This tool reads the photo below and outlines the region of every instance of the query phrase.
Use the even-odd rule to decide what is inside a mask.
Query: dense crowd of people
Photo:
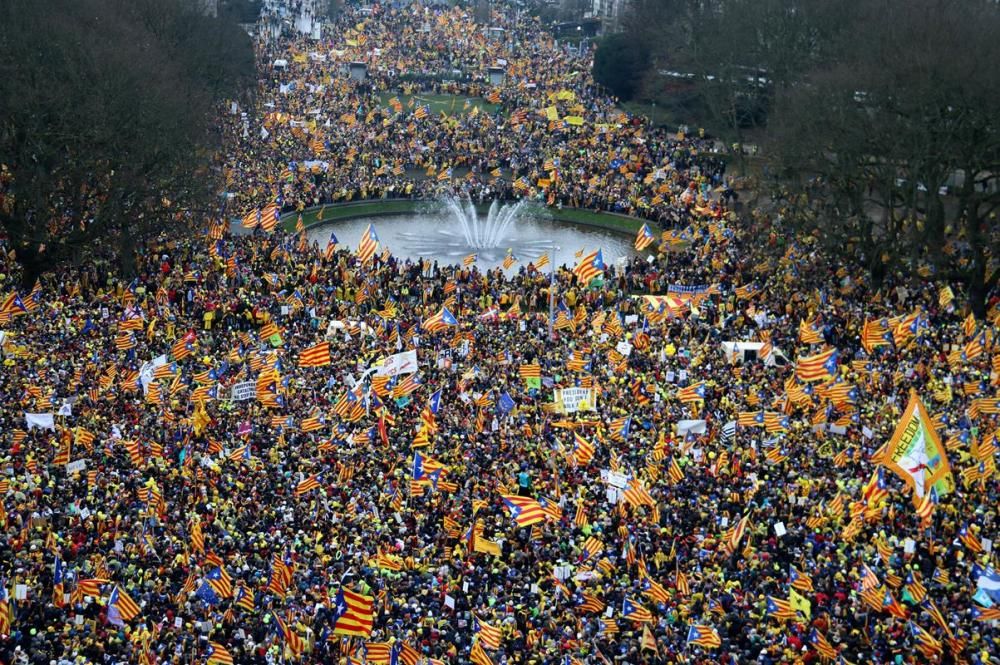
[[[629,213],[660,221],[654,241],[625,266],[601,266],[584,250],[576,266],[519,264],[516,273],[405,260],[374,240],[362,247],[316,246],[298,229],[232,234],[224,220],[198,220],[190,236],[165,235],[141,245],[134,280],[90,263],[45,274],[27,291],[12,248],[0,252],[0,347],[3,352],[0,471],[0,663],[534,663],[998,663],[1000,580],[996,572],[999,351],[995,339],[1000,297],[977,320],[952,288],[914,274],[890,274],[879,285],[808,237],[795,237],[780,216],[730,210],[723,195],[724,165],[699,137],[666,135],[618,111],[591,83],[585,56],[563,50],[530,18],[495,2],[495,40],[458,8],[346,8],[322,44],[287,35],[260,45],[261,86],[253,113],[224,116],[232,143],[223,168],[239,214],[276,203],[288,210],[360,198],[460,194],[478,198],[521,197]],[[917,492],[893,471],[886,453],[912,393],[920,399],[947,455],[953,480]],[[414,117],[426,85],[407,75],[459,71],[437,89],[475,100],[447,117]],[[485,68],[505,60],[507,80],[490,87]],[[366,81],[351,81],[342,64],[367,61]],[[417,372],[390,370],[408,351],[416,351]],[[550,338],[549,299],[558,311]]]
[[[680,221],[690,203],[712,206],[710,192],[725,187],[725,163],[714,150],[714,141],[651,130],[646,123],[617,109],[612,99],[599,94],[589,72],[589,52],[558,44],[532,17],[506,5],[496,4],[492,30],[475,23],[463,8],[436,9],[414,4],[399,8],[376,9],[369,15],[345,11],[321,43],[302,35],[264,41],[260,46],[261,84],[257,114],[230,118],[242,140],[226,162],[226,175],[234,190],[236,207],[245,213],[278,202],[286,210],[357,199],[467,195],[479,200],[528,197],[552,204],[620,212],[669,223]],[[352,62],[365,65],[364,82],[353,81],[347,73]],[[490,68],[503,71],[502,84],[490,85]],[[455,99],[443,109],[439,95]]]

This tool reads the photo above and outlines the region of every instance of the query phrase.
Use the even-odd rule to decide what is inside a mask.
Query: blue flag
[[[497,410],[501,415],[505,415],[511,411],[515,407],[515,403],[512,397],[505,391],[500,396],[497,405]]]

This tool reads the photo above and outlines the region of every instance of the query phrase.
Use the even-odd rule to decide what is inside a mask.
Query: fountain
[[[435,227],[436,234],[430,235],[424,229],[420,232],[403,232],[398,235],[405,240],[408,251],[423,256],[436,256],[443,255],[448,258],[461,258],[475,253],[478,259],[490,263],[498,263],[509,250],[517,257],[530,260],[538,257],[553,245],[551,239],[534,237],[536,233],[525,233],[527,218],[537,218],[541,215],[537,209],[531,214],[532,204],[524,200],[513,203],[501,204],[496,200],[492,201],[485,218],[480,217],[473,202],[469,198],[448,197],[441,202],[441,214],[446,222]]]
[[[443,264],[458,264],[474,253],[477,267],[481,270],[501,266],[509,251],[518,261],[506,270],[514,271],[548,252],[550,262],[574,264],[577,250],[602,248],[606,262],[634,254],[630,237],[596,229],[551,221],[543,207],[525,200],[512,203],[491,202],[484,217],[479,214],[474,203],[468,198],[449,197],[433,204],[422,214],[372,218],[359,218],[338,222],[332,227],[314,227],[309,230],[310,239],[325,247],[332,229],[344,247],[355,249],[368,223],[374,224],[381,241],[395,256],[402,258],[428,258]]]
[[[462,200],[455,197],[450,197],[444,201],[453,219],[457,221],[463,231],[466,242],[470,248],[479,249],[493,249],[500,246],[500,241],[506,238],[508,230],[526,202],[521,200],[514,204],[505,204],[500,208],[498,200],[493,200],[488,210],[487,216],[482,225],[479,221],[479,216],[471,199],[466,199],[464,209]]]

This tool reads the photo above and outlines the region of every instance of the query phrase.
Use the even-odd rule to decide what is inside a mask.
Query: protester
[[[323,44],[288,36],[260,45],[258,106],[247,118],[223,117],[231,148],[223,166],[238,217],[278,201],[286,211],[362,198],[410,196],[534,197],[549,203],[619,211],[662,222],[656,242],[625,266],[596,266],[587,247],[573,266],[517,264],[516,272],[430,264],[392,257],[392,246],[318,248],[300,231],[232,233],[223,221],[192,219],[192,234],[143,242],[133,280],[96,263],[52,271],[25,292],[15,254],[5,243],[0,266],[3,448],[0,452],[0,662],[65,663],[580,663],[995,663],[1000,652],[996,559],[999,354],[994,341],[1000,298],[990,299],[987,320],[970,318],[955,291],[919,274],[890,274],[878,285],[810,237],[795,237],[779,214],[737,214],[723,201],[724,164],[702,138],[666,134],[621,113],[594,89],[584,56],[563,49],[530,17],[493,3],[505,39],[492,40],[459,8],[345,8]],[[926,405],[955,479],[918,495],[889,466],[911,391]],[[426,86],[477,101],[444,119],[394,111],[381,97],[418,98]],[[507,61],[498,109],[472,112],[491,89],[485,67]],[[386,358],[415,349],[419,371],[389,377],[374,371]],[[370,66],[365,84],[351,83],[339,65],[360,59]],[[902,471],[919,478],[943,468],[941,456]],[[456,83],[409,83],[443,70],[457,70]],[[549,107],[584,124],[549,123]],[[331,121],[304,125],[316,107]],[[557,403],[557,390],[587,397]],[[550,338],[550,287],[557,312]]]

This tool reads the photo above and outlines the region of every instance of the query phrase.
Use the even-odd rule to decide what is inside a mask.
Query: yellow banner
[[[474,551],[477,552],[489,554],[496,556],[501,556],[501,548],[496,542],[485,539],[478,536],[475,540],[475,544]]]

